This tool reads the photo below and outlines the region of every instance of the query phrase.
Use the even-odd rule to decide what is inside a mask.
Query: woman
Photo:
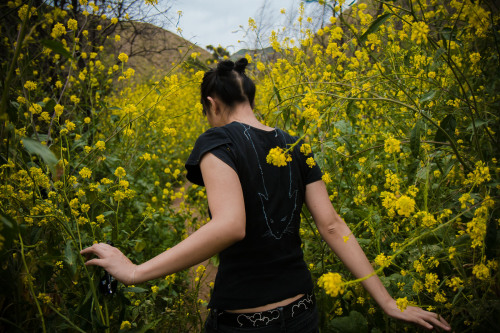
[[[322,237],[353,274],[358,278],[371,274],[373,269],[348,227],[332,207],[318,166],[310,167],[305,160],[313,155],[301,148],[302,144],[282,130],[269,127],[259,122],[253,112],[255,85],[244,73],[248,62],[243,58],[236,63],[225,61],[205,73],[201,87],[201,103],[211,128],[199,137],[186,164],[188,180],[206,187],[211,220],[179,244],[143,264],[135,265],[117,249],[106,244],[96,244],[82,251],[84,255],[94,254],[100,257],[86,261],[86,265],[99,265],[124,284],[135,284],[171,274],[197,264],[219,253],[220,263],[209,307],[211,311],[205,326],[206,332],[318,332],[318,316],[313,294],[313,282],[303,258],[299,233],[300,214],[303,203],[307,205]],[[395,301],[388,293],[375,274],[361,283],[388,315],[431,329],[435,327],[450,330],[445,320],[430,312],[411,306],[402,311],[397,308]],[[266,157],[272,148],[280,147],[286,149],[293,146],[287,159],[278,167],[266,162]],[[345,243],[343,236],[351,236]]]

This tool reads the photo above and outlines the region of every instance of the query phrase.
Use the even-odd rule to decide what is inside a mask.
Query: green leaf
[[[361,333],[368,332],[368,325],[367,321],[364,316],[360,313],[356,311],[350,311],[349,316],[339,317],[332,319],[328,325],[333,331],[345,333]]]
[[[367,39],[368,35],[369,35],[377,31],[382,24],[392,15],[391,13],[387,13],[380,16],[375,20],[372,23],[368,29],[363,34],[359,39],[359,43],[361,44],[362,43]]]
[[[279,91],[276,86],[273,86],[273,90],[276,95],[280,104],[282,101]]]
[[[472,123],[467,127],[467,131],[471,131],[474,127],[477,129],[482,127],[488,124],[488,121],[485,121],[481,119],[477,119],[474,121],[474,125],[473,127]]]
[[[42,158],[42,159],[50,169],[53,174],[55,171],[55,166],[58,162],[58,160],[50,149],[46,146],[35,140],[30,139],[24,138],[21,140],[23,144],[25,149],[31,154],[35,154]]]
[[[125,292],[129,292],[140,293],[148,292],[148,289],[143,288],[139,287],[126,287],[121,289],[121,291]]]
[[[72,274],[76,274],[76,257],[75,252],[72,247],[73,240],[69,240],[66,242],[65,251],[65,261],[68,265],[70,268]]]
[[[71,54],[68,50],[66,50],[64,46],[61,42],[54,40],[45,39],[40,41],[41,44],[46,47],[50,49],[54,52],[61,55],[61,56],[74,60],[73,56]]]
[[[441,129],[438,129],[438,130],[435,137],[435,141],[440,142],[444,142],[448,140],[447,136],[445,135],[447,134],[452,138],[453,138],[457,123],[455,118],[452,114],[448,114],[440,123],[440,125]]]
[[[425,102],[433,99],[437,92],[436,90],[432,90],[423,95],[419,101],[420,103],[424,103]]]
[[[414,158],[418,158],[419,154],[420,146],[420,140],[421,130],[422,124],[420,120],[418,120],[415,125],[411,131],[410,136],[410,145],[411,153]]]

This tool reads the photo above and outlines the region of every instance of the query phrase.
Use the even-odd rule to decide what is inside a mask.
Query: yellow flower
[[[118,58],[121,62],[126,63],[128,60],[128,55],[124,53],[120,53],[118,56]]]
[[[262,72],[265,71],[265,65],[261,62],[259,61],[257,64],[257,69]]]
[[[314,159],[315,158],[310,157],[308,158],[307,158],[306,162],[309,167],[312,168],[316,165],[316,163]]]
[[[302,144],[300,148],[300,152],[301,152],[305,155],[307,156],[308,155],[312,152],[311,146],[308,144]]]
[[[395,204],[396,208],[398,214],[407,217],[409,217],[411,213],[413,213],[415,209],[415,200],[405,195],[402,195],[396,202]]]
[[[421,22],[417,22],[412,25],[411,40],[416,42],[417,44],[421,44],[422,42],[427,43],[427,36],[430,30],[428,26],[425,22],[419,21]]]
[[[66,34],[66,30],[63,24],[61,23],[56,23],[52,30],[51,35],[53,38],[57,38],[63,35],[64,34]]]
[[[66,125],[66,129],[69,131],[71,131],[75,129],[76,127],[76,125],[72,122],[68,120],[67,119],[65,123]]]
[[[488,267],[482,263],[478,264],[480,265],[475,265],[473,268],[473,273],[476,277],[477,278],[481,280],[485,280],[489,278],[490,276],[490,272]]]
[[[81,101],[80,100],[76,95],[72,95],[71,94],[70,99],[73,103],[77,104]]]
[[[343,295],[344,289],[344,284],[342,280],[342,278],[340,274],[336,273],[328,272],[330,273],[323,274],[318,280],[318,286],[322,287],[329,296],[336,297],[339,293]]]
[[[332,182],[332,180],[329,173],[328,172],[324,172],[323,176],[322,177],[323,182],[326,184],[328,184]]]
[[[286,163],[292,161],[290,154],[286,153],[281,147],[275,147],[277,148],[272,148],[266,158],[266,162],[268,163],[279,167],[288,165]]]
[[[105,142],[101,140],[99,140],[95,145],[96,148],[100,150],[104,150],[106,149],[105,144]]]
[[[159,288],[158,286],[154,285],[151,287],[151,289],[154,295],[155,294],[158,292]]]
[[[115,170],[114,175],[120,178],[121,178],[126,176],[126,172],[123,167],[119,167]]]
[[[54,106],[54,110],[56,114],[58,117],[61,116],[64,110],[64,106],[60,105],[61,104],[57,104]]]
[[[158,0],[145,0],[145,3],[148,5],[156,5],[158,4]]]
[[[396,301],[397,306],[401,311],[402,312],[406,309],[409,303],[407,299],[407,297],[403,297],[405,298],[398,298]]]
[[[78,24],[77,20],[73,19],[69,19],[67,23],[68,29],[73,30],[77,30],[78,26]]]
[[[452,288],[454,292],[458,290],[457,289],[463,288],[463,282],[461,278],[457,277],[454,277],[449,280],[446,281],[446,285],[451,288]]]
[[[84,119],[84,123],[89,124],[91,121],[90,117],[85,117]]]
[[[374,261],[375,261],[376,264],[382,267],[387,267],[391,264],[392,258],[391,256],[386,257],[384,253],[382,253],[378,255],[377,256]]]
[[[384,148],[385,152],[389,153],[393,153],[400,152],[400,141],[394,138],[390,137],[391,138],[386,139],[384,143]]]
[[[30,91],[32,91],[36,89],[37,88],[37,84],[35,82],[31,81],[26,81],[25,85],[24,83],[24,88]]]
[[[120,330],[129,329],[131,328],[131,323],[128,321],[123,321],[120,326]]]
[[[92,171],[86,167],[85,167],[81,169],[79,173],[82,178],[90,178],[90,177],[92,173]]]

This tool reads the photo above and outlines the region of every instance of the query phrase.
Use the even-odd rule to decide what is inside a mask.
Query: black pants
[[[307,309],[292,317],[284,315],[284,307],[279,307],[270,311],[265,311],[272,314],[271,318],[264,318],[259,315],[262,313],[246,314],[242,315],[247,318],[249,317],[258,318],[261,323],[264,322],[268,324],[257,327],[252,327],[252,321],[246,320],[238,320],[238,324],[228,324],[223,322],[217,318],[221,318],[217,311],[213,310],[210,313],[205,323],[205,333],[235,333],[239,332],[252,333],[272,333],[276,332],[299,333],[315,333],[319,332],[318,327],[318,312],[315,302]]]

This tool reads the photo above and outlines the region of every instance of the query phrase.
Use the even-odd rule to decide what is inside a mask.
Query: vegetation
[[[499,330],[499,172],[499,99],[500,69],[499,13],[490,2],[414,0],[354,3],[343,13],[343,1],[319,1],[335,15],[319,30],[308,28],[316,23],[305,16],[301,5],[294,28],[301,36],[288,36],[286,28],[274,30],[269,40],[276,54],[269,62],[265,53],[246,56],[251,62],[250,74],[258,85],[256,112],[265,124],[284,128],[308,143],[322,169],[332,203],[347,222],[388,289],[403,311],[408,303],[438,312],[459,332],[495,332]],[[82,16],[74,16],[68,3],[61,7],[36,6],[34,1],[15,0],[2,5],[0,67],[2,77],[0,165],[0,252],[1,260],[0,326],[2,330],[36,331],[133,331],[198,332],[201,328],[207,299],[199,298],[199,290],[206,281],[204,265],[138,286],[99,288],[104,271],[84,266],[79,251],[94,242],[111,241],[137,263],[148,259],[186,238],[189,231],[207,222],[205,189],[186,183],[183,165],[197,136],[209,127],[202,115],[198,89],[204,64],[194,52],[178,51],[182,59],[147,81],[134,79],[134,69],[128,66],[129,55],[105,53],[104,41],[90,39],[95,28],[85,18],[100,10],[94,3],[79,0]],[[321,240],[308,212],[303,209],[301,232],[305,257],[316,282],[322,332],[415,331],[419,328],[387,318]],[[273,150],[268,159],[272,163],[281,160],[286,151]],[[258,31],[254,20],[249,21],[249,30]],[[119,21],[109,18],[109,25]]]

